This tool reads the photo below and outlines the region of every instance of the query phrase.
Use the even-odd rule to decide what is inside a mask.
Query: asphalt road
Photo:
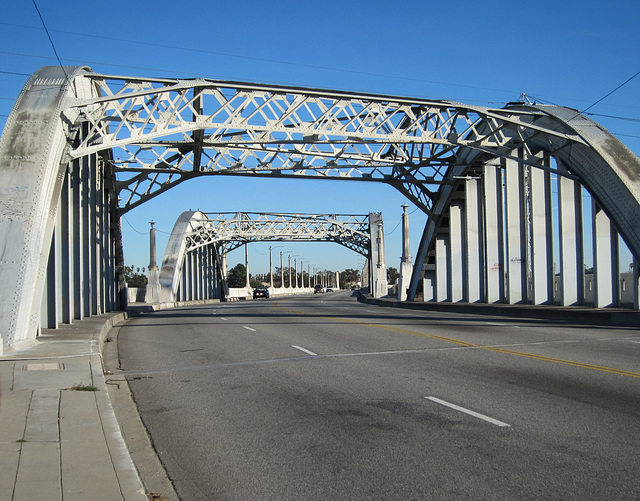
[[[314,296],[228,303],[158,312],[130,320],[121,328],[118,340],[120,359],[143,420],[182,500],[467,499],[639,499],[640,487],[640,329],[575,326],[559,322],[400,310],[360,304],[345,291]]]

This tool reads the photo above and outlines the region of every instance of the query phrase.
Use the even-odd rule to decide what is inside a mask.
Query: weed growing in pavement
[[[77,384],[69,388],[67,388],[68,390],[77,391],[99,391],[99,390],[96,386],[90,385],[85,385],[81,384]]]

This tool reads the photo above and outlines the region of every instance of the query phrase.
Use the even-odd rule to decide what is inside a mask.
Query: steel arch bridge
[[[202,79],[148,79],[94,74],[89,67],[44,67],[30,78],[16,102],[0,141],[0,330],[4,346],[15,347],[34,338],[40,329],[119,308],[124,287],[119,215],[186,180],[203,175],[298,177],[382,182],[395,187],[429,216],[415,261],[407,298],[414,300],[422,288],[424,298],[446,301],[585,304],[587,295],[583,271],[585,247],[593,247],[592,303],[599,307],[619,304],[617,241],[620,234],[636,261],[640,253],[640,160],[602,127],[573,109],[516,102],[499,109],[452,102]],[[634,265],[633,288],[637,308],[638,267]],[[593,227],[593,241],[586,241],[585,225]],[[583,205],[581,193],[588,193],[592,203]],[[559,240],[559,256],[554,256],[553,239]]]
[[[199,211],[185,211],[177,219],[168,242],[159,275],[160,297],[162,301],[213,299],[224,297],[226,286],[226,253],[250,242],[276,241],[285,242],[333,242],[349,248],[375,263],[379,260],[381,242],[377,238],[378,225],[383,224],[380,212],[361,215],[331,214],[293,214],[262,212],[207,213]],[[373,291],[375,280],[386,279],[386,268],[382,266],[369,272],[372,279],[370,286]]]

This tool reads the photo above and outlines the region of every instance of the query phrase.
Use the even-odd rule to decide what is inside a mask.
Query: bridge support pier
[[[410,254],[409,229],[409,216],[407,212],[409,205],[405,204],[401,207],[403,208],[402,221],[402,238],[403,242],[402,247],[402,253],[400,267],[400,273],[398,283],[397,297],[400,301],[405,301],[407,297],[407,291],[413,270]]]

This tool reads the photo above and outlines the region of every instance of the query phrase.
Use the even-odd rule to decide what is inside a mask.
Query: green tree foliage
[[[387,270],[387,282],[390,284],[394,284],[397,278],[399,278],[399,273],[397,269],[393,267],[389,267]]]
[[[144,266],[142,269],[139,267],[135,268],[131,266],[125,266],[125,279],[127,286],[131,288],[135,288],[146,287],[147,283],[147,278],[145,274],[144,275],[145,270]]]
[[[352,269],[347,269],[340,273],[340,284],[341,288],[349,289],[352,285],[356,285],[360,280],[360,271]]]
[[[229,270],[227,276],[227,282],[229,287],[234,288],[240,288],[246,286],[246,268],[244,264],[238,263],[237,265]]]
[[[230,288],[241,288],[246,286],[246,268],[244,264],[240,263],[234,267],[229,270],[227,277],[227,283]],[[249,279],[250,283],[250,287],[254,288],[263,286],[263,283],[250,275]]]

